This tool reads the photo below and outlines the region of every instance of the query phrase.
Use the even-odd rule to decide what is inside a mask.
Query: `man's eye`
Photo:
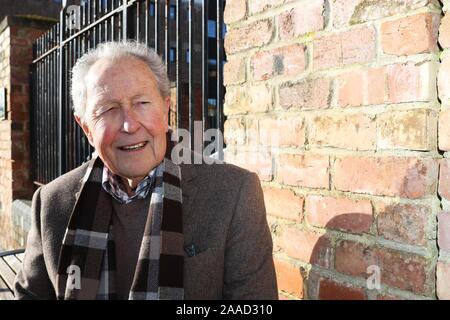
[[[149,104],[151,103],[148,101],[140,101],[139,104],[144,104],[142,105]]]
[[[105,108],[100,111],[99,114],[100,115],[108,113],[114,110],[116,108],[112,107],[107,107],[109,108]]]

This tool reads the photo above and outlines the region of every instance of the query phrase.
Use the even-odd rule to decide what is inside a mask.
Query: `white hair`
[[[154,75],[156,79],[159,90],[163,98],[170,96],[169,81],[165,65],[155,51],[149,48],[144,44],[134,41],[123,41],[121,42],[107,42],[99,44],[96,48],[89,51],[78,59],[72,70],[71,89],[71,96],[73,104],[73,110],[75,115],[84,120],[86,105],[86,87],[85,78],[91,66],[97,61],[102,58],[110,59],[114,61],[126,57],[135,57],[146,63]]]

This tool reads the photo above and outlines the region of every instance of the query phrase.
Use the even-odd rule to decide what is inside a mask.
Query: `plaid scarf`
[[[80,193],[73,211],[64,237],[59,259],[57,279],[57,299],[83,300],[100,299],[115,299],[115,266],[113,226],[111,224],[112,207],[111,202],[112,198],[102,187],[103,162],[98,156],[89,166],[84,178]],[[184,299],[183,278],[183,266],[184,260],[182,224],[182,195],[180,186],[181,178],[180,168],[169,159],[172,147],[169,130],[166,155],[162,163],[156,168],[154,189],[151,197],[146,224],[133,280],[128,299],[154,300],[171,299]]]

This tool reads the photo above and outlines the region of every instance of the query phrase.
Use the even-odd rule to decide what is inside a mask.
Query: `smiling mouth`
[[[137,144],[125,146],[119,147],[118,148],[123,151],[134,151],[139,150],[143,148],[147,145],[148,141],[144,141]]]

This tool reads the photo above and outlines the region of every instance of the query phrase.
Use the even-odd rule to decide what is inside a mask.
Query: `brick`
[[[437,267],[436,275],[437,277],[436,281],[437,281],[436,291],[437,293],[437,297],[442,300],[450,300],[450,263],[442,262],[438,262]]]
[[[11,46],[10,49],[10,65],[19,66],[23,68],[23,65],[27,65],[32,63],[33,59],[32,46]]]
[[[446,55],[441,59],[441,63],[439,67],[438,76],[438,87],[439,97],[443,104],[445,105],[449,105],[450,103],[450,90],[450,55]]]
[[[29,81],[29,74],[28,69],[24,68],[23,69],[23,65],[17,66],[10,65],[11,75],[11,84],[14,85],[21,84],[25,83]]]
[[[224,10],[224,23],[229,24],[237,22],[243,19],[246,15],[247,11],[246,0],[228,0],[226,3]]]
[[[300,261],[317,265],[327,268],[330,266],[331,252],[329,239],[323,235],[323,236],[308,230],[301,230],[295,227],[289,226],[283,226],[281,233],[281,243],[284,250],[289,256]]]
[[[227,115],[243,114],[250,113],[265,112],[272,106],[272,90],[269,85],[264,85],[246,86],[235,86],[227,88],[225,103],[224,108],[224,113]]]
[[[389,99],[390,103],[418,102],[419,101],[429,101],[434,98],[435,90],[435,80],[434,65],[430,62],[419,64],[415,64],[411,63],[391,65],[387,66],[388,81]]]
[[[303,278],[299,268],[294,266],[287,262],[281,260],[275,259],[275,268],[276,272],[278,289],[290,295],[293,295],[300,299],[303,298]]]
[[[314,79],[308,79],[295,84],[288,83],[281,86],[279,90],[280,103],[280,107],[284,109],[295,108],[304,110],[309,109],[319,109],[328,108],[330,103],[331,97],[330,80],[327,78],[318,78]]]
[[[279,157],[279,163],[277,171],[277,180],[281,183],[289,185],[300,186],[314,188],[322,188],[329,189],[329,160],[328,156],[310,155],[303,155],[281,154]]]
[[[379,104],[384,103],[387,98],[387,77],[384,68],[371,68],[367,70],[352,71],[338,76],[336,80],[337,96],[337,100],[338,106],[346,107],[349,106],[357,106]]]
[[[279,75],[284,75],[288,76],[297,75],[305,71],[306,65],[305,46],[296,44],[270,50],[257,52],[251,59],[251,65],[252,75],[255,80],[266,80]]]
[[[319,299],[322,300],[366,300],[367,298],[365,293],[363,289],[361,288],[354,287],[346,283],[339,283],[332,280],[326,279],[321,279],[319,283]]]
[[[281,14],[278,19],[279,39],[286,39],[301,36],[311,32],[319,31],[324,28],[324,0],[314,0],[303,3],[301,7],[297,7]]]
[[[382,23],[381,28],[381,40],[383,51],[384,53],[396,55],[410,55],[428,52],[433,52],[437,50],[437,40],[440,16],[436,14],[426,13],[421,13],[414,15],[405,17],[395,20]]]
[[[344,157],[336,159],[334,167],[334,176],[333,180],[336,189],[343,191],[348,191],[378,195],[396,196],[413,199],[417,199],[435,192],[438,170],[437,161],[433,159],[423,159],[411,157]]]
[[[246,81],[246,66],[245,68],[246,63],[245,58],[234,56],[230,56],[224,66],[224,85],[227,86],[231,84],[240,84]]]
[[[227,36],[225,38],[225,49],[228,54],[264,45],[270,42],[273,36],[273,25],[271,20],[267,19],[268,20],[262,20],[237,28],[232,28],[227,32]]]
[[[444,110],[439,113],[438,129],[438,143],[439,149],[445,151],[449,151],[450,149],[450,110]]]
[[[233,118],[235,119],[229,119],[225,122],[224,127],[224,139],[226,144],[241,145],[245,144],[246,135],[245,128],[245,124],[243,120],[244,119]]]
[[[337,229],[357,233],[369,232],[373,221],[371,204],[369,200],[355,200],[343,198],[337,198],[325,196],[314,195],[310,195],[306,197],[305,213],[308,223],[318,227],[325,227],[331,229]]]
[[[450,159],[441,159],[439,162],[440,167],[438,192],[440,196],[446,199],[450,199]]]
[[[260,144],[265,146],[280,147],[285,147],[289,146],[298,147],[303,147],[305,143],[305,126],[302,118],[280,118],[276,119],[272,118],[265,118],[259,121],[259,126]]]
[[[10,40],[10,45],[13,46],[32,46],[32,40],[30,39],[24,39],[15,37],[11,37]]]
[[[392,203],[394,204],[378,203],[375,205],[377,213],[377,226],[378,234],[386,239],[413,245],[425,246],[427,242],[428,221],[432,214],[431,208],[429,206],[414,204],[415,205],[408,204]]]
[[[343,54],[342,50],[341,37],[339,34],[333,34],[313,40],[313,70],[319,70],[326,69],[336,67],[340,67],[343,65],[342,58]]]
[[[260,147],[259,146],[259,120],[257,119],[248,119],[247,122],[247,145],[256,148]]]
[[[409,253],[381,247],[372,247],[356,242],[344,240],[338,243],[336,247],[335,267],[337,271],[348,275],[366,278],[371,274],[367,272],[369,266],[378,266],[380,269],[381,282],[387,285],[404,290],[411,291],[418,294],[424,294],[429,295],[433,284],[432,277],[434,276],[430,270],[429,262],[424,258]]]
[[[371,27],[356,27],[352,29],[338,34],[328,35],[317,39],[313,41],[313,64],[314,70],[319,70],[344,66],[357,63],[365,63],[371,61],[375,58],[375,30]]]
[[[439,30],[439,43],[442,48],[450,48],[450,14],[446,13],[444,17],[441,20],[441,22]]]
[[[377,300],[395,300],[393,301],[400,300],[405,300],[404,298],[396,296],[384,294],[385,295],[379,295],[377,296]]]
[[[271,154],[264,152],[248,152],[244,151],[242,152],[234,153],[230,151],[224,154],[226,162],[236,165],[248,170],[256,173],[262,181],[271,181],[273,177],[272,161]]]
[[[312,119],[312,124],[310,127],[309,142],[313,145],[332,147],[356,150],[374,150],[376,147],[376,123],[371,116],[363,115],[336,115],[332,116],[319,116]]]
[[[293,0],[248,0],[248,2],[249,12],[252,14],[259,13],[268,9],[276,7],[284,3],[290,2]]]
[[[227,87],[225,98],[224,109],[224,115],[244,114],[249,111],[249,106],[251,102],[251,98],[249,97],[247,88],[243,86],[235,86],[231,87]]]
[[[419,8],[425,7],[434,0],[379,0],[375,1],[355,0],[332,0],[331,5],[334,16],[333,19],[333,25],[336,27],[340,27],[362,23],[367,21],[376,20],[381,18],[403,13],[407,13]]]
[[[293,191],[286,189],[277,189],[271,188],[269,189],[264,189],[264,196],[266,209],[267,213],[275,216],[283,218],[297,221],[301,221],[303,218],[303,209],[304,197],[296,195]]]
[[[419,294],[431,295],[434,288],[434,272],[428,271],[431,269],[428,261],[424,258],[403,252],[379,248],[376,252],[378,258],[381,266],[381,281],[387,285]]]
[[[448,212],[441,212],[438,216],[438,245],[440,250],[445,252],[450,253],[450,213]]]
[[[413,109],[415,110],[388,112],[377,116],[378,138],[377,144],[379,149],[392,149],[427,150],[433,150],[436,146],[436,134],[437,120],[435,115],[431,111],[422,109]]]

